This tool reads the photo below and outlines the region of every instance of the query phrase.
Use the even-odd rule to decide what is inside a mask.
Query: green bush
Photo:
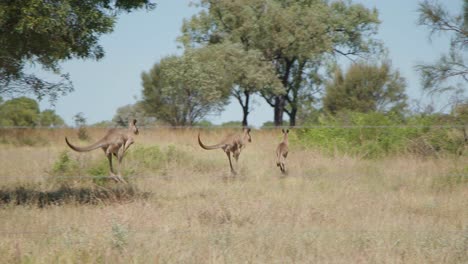
[[[154,172],[163,171],[173,164],[188,164],[187,161],[193,160],[187,153],[171,145],[161,150],[160,146],[143,146],[137,145],[128,151],[124,159],[122,168],[122,175],[140,175],[149,171]],[[71,156],[68,151],[64,151],[58,157],[49,173],[53,177],[50,179],[61,184],[69,182],[68,176],[97,176],[92,178],[94,184],[102,185],[106,182],[109,175],[109,165],[108,160],[103,154],[100,158],[93,160],[79,160]],[[118,160],[113,156],[113,165],[115,172],[118,168]]]
[[[78,162],[70,157],[68,151],[64,151],[62,152],[61,152],[57,160],[54,164],[51,173],[54,176],[73,176],[78,175],[79,171],[80,171]]]
[[[140,145],[136,145],[127,155],[126,160],[132,162],[137,163],[137,167],[141,167],[147,169],[156,169],[161,167],[165,160],[165,155],[158,146],[154,146],[146,147]]]
[[[316,127],[310,128],[297,129],[298,143],[306,147],[318,149],[323,152],[331,155],[341,153],[368,158],[376,158],[391,154],[409,153],[421,155],[454,154],[459,153],[464,144],[464,139],[461,130],[452,126],[451,120],[440,115],[424,116],[415,116],[405,119],[399,115],[376,113],[342,113],[335,116],[321,116]]]

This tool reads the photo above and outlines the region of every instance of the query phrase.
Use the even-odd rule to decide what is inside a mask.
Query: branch
[[[271,107],[275,107],[275,104],[273,100],[274,100],[275,96],[269,96],[262,92],[261,91],[261,95],[265,100]]]
[[[7,77],[0,78],[0,95],[5,94],[10,96],[14,96],[18,94],[33,94],[40,100],[44,97],[49,96],[49,102],[53,105],[57,99],[59,95],[64,95],[74,90],[72,83],[68,74],[64,74],[60,75],[61,79],[57,82],[50,82],[43,80],[32,74],[28,75],[23,73],[21,76],[17,77],[11,79]]]
[[[350,52],[344,52],[335,48],[334,47],[333,51],[339,54],[344,56],[348,59],[352,61],[354,63],[356,63],[356,61],[352,58],[349,56],[352,55],[362,58],[356,51]]]
[[[420,14],[418,21],[418,25],[427,26],[431,28],[431,35],[439,31],[452,31],[462,35],[466,37],[468,36],[468,31],[458,26],[455,21],[451,21],[448,12],[440,5],[436,3],[432,3],[428,1],[424,1],[424,2],[420,4],[419,10]]]
[[[241,106],[241,107],[245,108],[243,107],[247,106],[243,103],[242,96],[241,92],[238,90],[234,89],[231,94],[237,99]]]

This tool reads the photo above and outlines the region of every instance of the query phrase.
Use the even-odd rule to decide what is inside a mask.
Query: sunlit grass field
[[[252,142],[242,151],[237,168],[239,175],[231,178],[227,157],[221,150],[205,151],[198,146],[197,135],[200,130],[203,143],[214,144],[230,131],[222,129],[203,130],[191,129],[142,129],[124,160],[123,171],[129,185],[118,184],[98,177],[107,175],[107,161],[101,150],[85,153],[72,152],[65,144],[63,136],[68,136],[72,142],[83,145],[98,139],[106,132],[102,129],[89,129],[90,142],[78,141],[76,129],[38,130],[3,131],[0,149],[0,262],[5,263],[468,263],[468,156],[422,157],[407,155],[373,159],[361,159],[344,154],[326,155],[313,149],[301,147],[294,139],[295,135],[291,131],[291,144],[286,166],[288,174],[283,176],[275,163],[275,148],[281,140],[281,130],[252,130]]]

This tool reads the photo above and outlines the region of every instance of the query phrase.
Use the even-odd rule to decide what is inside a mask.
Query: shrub
[[[143,146],[137,145],[126,154],[124,160],[124,164],[121,169],[122,175],[140,175],[146,172],[156,172],[167,169],[172,164],[188,164],[187,161],[193,160],[186,152],[179,149],[172,145],[162,150],[159,146]],[[100,185],[104,184],[108,181],[107,177],[109,174],[109,166],[107,158],[103,156],[95,160],[78,160],[69,155],[69,151],[63,151],[55,162],[52,169],[49,173],[52,177],[53,182],[61,184],[70,182],[68,176],[97,176],[92,178],[93,183]],[[118,166],[118,160],[113,156],[113,167],[117,172]]]
[[[80,171],[79,168],[79,163],[75,160],[70,157],[68,151],[64,151],[60,153],[60,154],[57,161],[54,163],[51,174],[55,176],[67,176],[78,175],[76,174]]]
[[[414,116],[405,120],[400,115],[376,113],[342,113],[335,116],[323,116],[319,119],[317,127],[311,128],[297,129],[298,141],[304,146],[318,149],[323,152],[331,155],[339,153],[343,153],[368,158],[375,158],[393,154],[408,153],[422,155],[457,154],[464,143],[462,132],[454,127],[450,127],[450,120],[439,116]]]

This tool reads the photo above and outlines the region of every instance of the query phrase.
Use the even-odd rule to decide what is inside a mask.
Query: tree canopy
[[[144,126],[156,122],[155,118],[148,117],[148,114],[146,113],[142,102],[136,102],[138,103],[126,105],[118,108],[115,115],[112,119],[112,123],[117,126],[122,127],[128,127],[128,122],[133,119],[138,119],[138,126]]]
[[[254,93],[283,94],[284,90],[276,75],[275,71],[271,64],[263,60],[262,54],[257,50],[247,50],[243,49],[242,45],[226,42],[221,44],[209,45],[209,49],[215,53],[215,59],[219,60],[222,65],[218,73],[227,77],[228,84],[231,88],[231,94],[239,103],[243,111],[242,126],[248,126],[248,116],[251,111],[252,96]]]
[[[336,113],[342,111],[351,111],[364,113],[377,111],[380,112],[386,112],[390,111],[399,112],[403,111],[406,106],[406,101],[407,97],[405,93],[406,84],[404,78],[400,76],[399,71],[393,71],[389,62],[385,62],[379,65],[366,63],[360,63],[352,64],[344,75],[341,69],[337,69],[333,78],[326,86],[325,95],[323,99],[323,106],[325,110],[332,113]]]
[[[431,38],[435,34],[442,34],[451,36],[450,45],[448,53],[442,55],[435,63],[425,63],[417,65],[416,68],[420,72],[424,90],[432,92],[440,92],[452,88],[446,83],[450,80],[462,80],[465,86],[468,81],[467,48],[468,50],[468,0],[463,0],[463,8],[460,9],[460,13],[455,15],[450,13],[444,6],[437,1],[433,1],[425,0],[419,4],[419,15],[418,24],[427,27],[430,31]]]
[[[0,95],[14,95],[28,93],[32,93],[40,99],[45,96],[49,96],[51,101],[56,100],[59,95],[72,91],[73,87],[68,75],[60,73],[59,62],[73,58],[86,59],[101,59],[104,55],[104,51],[98,42],[100,36],[112,32],[117,16],[119,12],[129,12],[135,9],[155,7],[149,0],[99,0],[87,1],[65,0],[52,0],[48,1],[38,0],[5,0],[0,2],[0,54]],[[40,65],[43,69],[60,75],[61,79],[57,82],[49,82],[27,72],[24,68],[29,64]]]
[[[207,0],[201,0],[201,6],[206,7],[200,13],[184,23],[182,35],[179,40],[187,46],[201,46],[210,45],[227,42],[240,43],[245,50],[258,50],[262,55],[261,60],[269,62],[275,71],[284,91],[282,94],[262,93],[267,102],[274,108],[274,120],[276,125],[281,125],[283,120],[283,112],[289,113],[291,126],[295,124],[295,115],[305,94],[311,95],[306,90],[313,88],[316,75],[312,73],[317,67],[317,62],[323,60],[325,56],[333,57],[335,55],[355,56],[376,51],[380,45],[370,37],[376,33],[378,24],[377,11],[367,9],[362,5],[344,1],[335,1],[331,2],[323,0],[292,1],[276,0],[221,0],[217,1]]]
[[[2,103],[0,99],[0,126],[12,126],[29,127],[38,126],[52,127],[62,126],[66,124],[61,117],[56,114],[54,110],[47,109],[42,112],[40,111],[39,106],[36,100],[26,97],[19,97],[3,102]]]
[[[219,113],[228,102],[230,77],[224,75],[223,67],[219,60],[212,58],[217,54],[210,49],[194,49],[185,51],[184,56],[171,56],[163,58],[159,63],[155,64],[151,70],[147,73],[142,73],[143,97],[142,103],[147,113],[174,126],[185,125],[192,125],[198,121],[202,120],[207,114]]]

